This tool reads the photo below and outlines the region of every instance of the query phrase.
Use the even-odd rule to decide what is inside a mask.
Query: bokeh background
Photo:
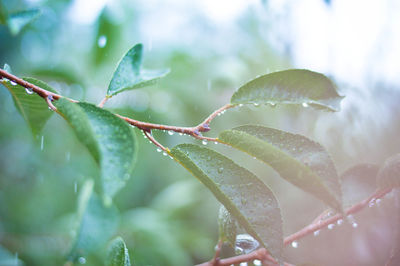
[[[170,68],[172,72],[155,86],[124,93],[111,99],[104,107],[139,120],[182,126],[196,125],[214,110],[228,102],[234,90],[255,76],[289,68],[305,68],[324,73],[337,82],[340,94],[347,96],[342,103],[342,111],[337,113],[322,113],[309,108],[291,106],[261,107],[245,107],[229,111],[212,122],[210,136],[216,136],[219,131],[243,124],[260,124],[302,134],[319,142],[330,152],[339,173],[358,163],[381,164],[389,156],[399,152],[400,106],[400,3],[395,0],[330,0],[284,0],[155,1],[105,0],[2,0],[1,4],[7,12],[39,7],[41,16],[16,36],[11,35],[6,26],[0,24],[0,65],[9,64],[16,75],[37,77],[49,83],[63,95],[76,99],[97,103],[104,97],[108,83],[119,60],[126,51],[136,43],[144,43],[144,65],[148,68]],[[63,265],[75,233],[77,198],[84,181],[98,176],[95,164],[87,151],[78,141],[64,120],[55,115],[48,122],[41,136],[33,138],[23,118],[19,115],[7,90],[0,86],[0,244],[0,264],[9,265]],[[157,152],[155,147],[137,133],[140,144],[139,157],[134,175],[114,200],[121,216],[118,232],[126,241],[132,260],[138,265],[189,265],[206,261],[212,258],[218,235],[217,222],[218,203],[207,189],[175,162]],[[355,215],[358,227],[354,229],[347,223],[299,241],[297,249],[290,246],[284,250],[287,261],[296,264],[314,263],[318,265],[383,265],[389,254],[394,231],[392,198],[386,198],[380,204]],[[326,206],[283,180],[268,167],[226,147],[209,143],[210,147],[230,156],[257,174],[273,189],[279,200],[284,218],[284,234],[289,235],[311,222]],[[345,197],[361,199],[374,190],[375,182],[372,170],[344,184]],[[156,138],[167,147],[186,142],[201,143],[188,137],[155,132]],[[87,265],[102,265],[105,253],[100,251],[86,258]]]

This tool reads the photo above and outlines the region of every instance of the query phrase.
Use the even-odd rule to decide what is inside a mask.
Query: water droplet
[[[207,140],[203,140],[202,143],[203,145],[207,145],[208,144]]]
[[[256,107],[257,107],[261,104],[255,103],[252,104]]]
[[[163,150],[161,148],[157,148],[157,152],[161,152]]]
[[[329,230],[332,230],[334,228],[334,224],[329,224],[328,227]]]
[[[163,154],[163,156],[167,156],[167,152],[164,151]]]
[[[303,102],[302,105],[304,107],[308,107],[309,105],[305,102]]]
[[[98,47],[102,48],[106,46],[107,42],[107,37],[105,35],[101,35],[98,40],[97,45],[98,43]]]
[[[219,143],[216,141],[213,143],[216,145]]]
[[[343,219],[339,219],[338,221],[337,219],[337,225],[339,225],[343,224]]]
[[[239,107],[243,107],[243,104],[239,104]]]
[[[170,135],[173,135],[175,133],[172,131],[168,131],[169,136]]]
[[[262,264],[260,260],[254,260],[253,263],[255,266],[262,266]]]
[[[82,257],[79,257],[78,262],[81,264],[86,264],[86,258]]]
[[[219,116],[221,116],[221,113],[216,114]]]
[[[183,133],[179,133],[180,136],[183,136]]]
[[[274,103],[270,102],[271,107],[276,107],[276,103]]]
[[[315,236],[318,236],[320,234],[320,230],[317,230],[313,232],[314,237]]]
[[[298,246],[298,242],[297,241],[293,241],[291,244],[291,245],[293,248],[297,248]]]
[[[375,199],[373,198],[368,204],[368,205],[370,208],[374,206],[375,204]]]
[[[77,191],[77,181],[75,181],[74,184],[74,192],[76,195]]]
[[[10,79],[10,84],[14,86],[18,85],[17,84],[17,83],[11,80]]]
[[[222,167],[218,168],[218,173],[222,173],[224,169],[225,168]]]
[[[375,204],[376,202],[377,207],[378,205],[379,207],[382,200],[380,199],[376,199]]]
[[[255,250],[259,247],[259,242],[251,236],[247,234],[239,234],[236,236],[235,247],[235,251],[240,251],[239,255],[240,254],[246,254],[250,253]]]
[[[353,222],[352,225],[353,228],[357,228],[358,226],[359,225],[355,222]]]
[[[44,147],[44,137],[42,134],[41,139],[40,150],[43,151]]]
[[[29,94],[33,94],[33,90],[30,88],[25,88],[26,93]]]

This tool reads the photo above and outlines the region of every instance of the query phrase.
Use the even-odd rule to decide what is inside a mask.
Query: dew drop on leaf
[[[106,46],[107,42],[107,37],[103,35],[101,36],[100,36],[97,43],[98,45],[98,47],[102,48]]]
[[[343,219],[339,219],[338,221],[337,219],[337,225],[341,225],[343,223]]]
[[[79,257],[78,262],[81,264],[86,264],[86,258],[82,257]]]
[[[162,153],[164,154],[162,155],[167,156],[167,153],[165,152]]]

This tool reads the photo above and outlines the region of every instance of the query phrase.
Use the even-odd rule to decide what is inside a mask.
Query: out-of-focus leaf
[[[245,152],[269,165],[277,171],[281,177],[307,192],[322,200],[329,205],[338,210],[342,210],[342,195],[340,185],[340,181],[333,163],[329,155],[321,145],[303,136],[286,132],[279,130],[262,126],[252,125],[248,125],[221,132],[218,138],[223,142],[233,147]]]
[[[2,246],[0,246],[0,265],[15,266],[19,266],[24,265],[23,261],[20,260],[17,255],[13,254],[7,250]]]
[[[305,106],[309,105],[321,109],[332,111],[340,111],[340,102],[343,97],[338,95],[336,90],[336,86],[332,81],[322,74],[304,69],[291,69],[267,74],[250,81],[239,88],[233,95],[231,99],[231,104],[269,104],[273,105],[278,104],[301,104]]]
[[[74,103],[62,98],[54,103],[58,111],[70,124],[78,138],[88,149],[91,154],[98,163],[100,167],[101,173],[102,189],[105,197],[109,199],[115,195],[120,189],[124,187],[126,182],[130,177],[133,171],[137,150],[137,143],[135,135],[132,128],[127,123],[110,112],[88,103]]]
[[[351,206],[370,196],[376,189],[376,179],[379,168],[379,166],[374,164],[360,164],[350,168],[344,172],[341,176],[341,180],[343,195],[343,202],[345,206]]]
[[[130,266],[131,264],[130,262],[128,250],[125,243],[121,237],[118,237],[113,240],[108,249],[107,264],[109,266]]]
[[[0,3],[0,24],[6,24],[7,18],[7,13],[1,0]]]
[[[114,22],[107,8],[105,8],[102,12],[98,20],[98,27],[95,42],[93,46],[94,60],[95,65],[98,66],[104,62],[108,55],[112,52],[119,40],[120,32],[119,25]]]
[[[400,186],[400,153],[395,155],[394,155],[386,159],[383,165],[380,169],[378,173],[377,179],[377,183],[380,188],[387,188],[396,187]]]
[[[283,240],[282,227],[282,219],[278,203],[274,195],[270,189],[252,173],[241,167],[225,156],[210,149],[191,144],[182,144],[173,148],[170,153],[173,157],[204,184],[237,220],[242,227],[265,247],[268,249],[271,255],[279,260],[282,259]]]
[[[224,242],[228,242],[233,248],[235,245],[237,230],[237,226],[236,221],[231,215],[227,209],[222,205],[221,206],[219,210],[218,220],[219,230],[219,239]]]
[[[10,31],[12,35],[16,35],[27,25],[37,18],[40,14],[40,10],[36,9],[29,9],[31,10],[26,10],[14,13],[9,15],[7,19],[7,23]]]
[[[108,88],[107,95],[110,97],[119,93],[123,91],[128,90],[136,89],[155,84],[157,80],[165,76],[169,73],[169,69],[163,70],[142,70],[141,67],[142,62],[143,44],[137,44],[128,51],[122,59],[117,68],[111,80]]]
[[[34,136],[38,135],[40,133],[48,119],[50,118],[53,112],[49,110],[48,106],[44,99],[32,92],[32,91],[10,81],[3,79],[1,83],[8,89],[12,96],[15,105],[17,109],[29,126]],[[23,78],[24,80],[51,92],[58,93],[47,84],[39,80],[32,78]]]
[[[68,260],[73,261],[79,261],[80,258],[85,258],[87,255],[104,247],[116,230],[119,222],[119,213],[115,206],[105,206],[103,201],[94,193],[93,188],[94,183],[93,180],[88,180],[83,187],[80,194],[78,206],[79,227],[76,233],[75,239],[71,249],[68,255]]]
[[[32,67],[31,72],[33,75],[38,76],[49,78],[52,80],[57,80],[72,84],[74,83],[83,85],[82,84],[82,78],[77,75],[74,71],[74,70],[63,67],[53,67],[49,68],[45,67]]]

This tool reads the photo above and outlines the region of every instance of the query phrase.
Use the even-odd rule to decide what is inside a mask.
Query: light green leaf
[[[109,199],[115,195],[120,189],[124,187],[126,182],[130,177],[133,171],[137,149],[137,143],[135,135],[131,126],[110,112],[88,103],[74,103],[62,98],[54,103],[58,111],[70,124],[78,138],[88,149],[91,154],[100,166],[101,174],[102,189],[105,197]]]
[[[283,242],[282,225],[282,219],[279,205],[274,195],[270,189],[252,173],[241,167],[225,156],[210,149],[191,144],[182,144],[173,148],[170,153],[174,158],[203,183],[236,219],[243,228],[266,248],[267,248],[271,255],[281,261],[282,257]]]
[[[157,80],[165,76],[169,73],[169,69],[163,70],[141,70],[143,47],[140,43],[130,49],[122,59],[117,68],[111,80],[108,88],[107,95],[110,97],[119,93],[123,91],[128,90],[136,89],[155,84]]]
[[[304,69],[291,69],[267,74],[250,81],[239,88],[233,95],[231,99],[232,104],[277,104],[301,104],[305,106],[309,105],[321,109],[332,111],[340,111],[340,102],[343,97],[338,95],[336,90],[336,86],[332,81],[322,74]]]
[[[26,10],[15,13],[9,15],[7,19],[7,23],[10,31],[12,35],[16,35],[27,25],[36,19],[40,14],[40,10],[36,9],[29,9],[31,10]]]
[[[237,232],[237,226],[236,221],[225,207],[222,204],[219,210],[218,220],[219,230],[219,238],[221,241],[229,243],[231,247],[235,247],[236,238]]]
[[[5,24],[7,19],[7,13],[3,4],[1,0],[0,3],[0,24]]]
[[[130,262],[128,250],[125,243],[121,237],[118,237],[113,240],[108,249],[107,261],[106,265],[111,266],[130,266],[131,264]]]
[[[400,185],[400,153],[395,155],[394,155],[386,159],[383,165],[380,169],[378,173],[377,180],[378,187],[382,188],[382,189],[386,188],[399,187]]]
[[[119,213],[115,206],[105,206],[103,201],[93,192],[93,188],[94,184],[93,180],[88,180],[84,185],[79,196],[78,215],[79,226],[76,232],[76,236],[73,244],[68,256],[68,260],[75,262],[93,252],[97,251],[105,246],[117,229],[119,221]]]
[[[50,118],[53,112],[49,110],[48,106],[44,99],[31,91],[13,82],[3,79],[1,83],[8,89],[12,96],[15,105],[17,109],[29,126],[34,136],[36,136],[40,133],[48,119]],[[39,80],[32,78],[23,78],[24,80],[51,92],[58,93],[47,84]]]
[[[262,126],[248,125],[221,132],[219,139],[223,142],[233,147],[245,152],[269,165],[277,171],[280,175],[283,178],[307,192],[322,200],[329,205],[338,210],[342,210],[342,196],[339,178],[333,163],[329,155],[321,145],[302,136]]]

